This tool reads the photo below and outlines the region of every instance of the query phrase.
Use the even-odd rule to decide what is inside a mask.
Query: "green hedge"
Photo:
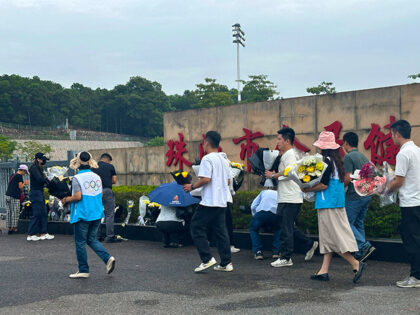
[[[395,204],[381,208],[379,204],[379,198],[374,196],[369,206],[365,222],[365,230],[368,237],[393,238],[401,238],[398,232],[398,228],[401,219],[399,206]],[[113,188],[115,195],[116,203],[126,206],[126,202],[130,199],[135,201],[134,210],[129,222],[136,222],[138,215],[138,200],[142,195],[146,195],[157,186],[119,186]],[[238,191],[234,197],[234,205],[232,211],[234,229],[248,229],[251,218],[251,214],[244,214],[239,211],[239,206],[247,204],[258,195],[259,191]],[[317,214],[314,208],[314,203],[308,202],[304,202],[300,213],[298,217],[297,223],[300,229],[307,233],[314,234],[318,234]]]

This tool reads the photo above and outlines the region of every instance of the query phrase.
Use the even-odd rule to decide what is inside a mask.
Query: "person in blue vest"
[[[329,281],[328,271],[334,252],[343,258],[352,266],[353,272],[353,282],[357,283],[360,279],[366,267],[366,263],[360,262],[350,254],[359,250],[348,220],[345,208],[345,191],[344,184],[345,172],[344,165],[339,150],[340,146],[336,143],[334,134],[332,132],[324,131],[320,133],[318,140],[313,145],[321,150],[324,162],[328,165],[324,172],[320,183],[310,188],[303,188],[302,191],[307,192],[316,192],[315,203],[315,209],[317,209],[319,234],[319,249],[321,254],[323,254],[323,262],[319,271],[310,277],[312,280],[323,281]]]
[[[115,258],[109,254],[97,238],[97,232],[104,214],[104,210],[102,202],[102,182],[100,177],[91,171],[91,168],[97,168],[98,165],[89,152],[80,152],[75,158],[70,161],[70,167],[75,170],[79,170],[72,180],[72,196],[66,197],[61,200],[63,204],[71,203],[70,223],[74,225],[74,233],[76,252],[79,268],[77,272],[68,276],[71,278],[89,278],[89,268],[87,259],[86,244],[101,258],[106,265],[106,271],[108,275],[115,269]]]

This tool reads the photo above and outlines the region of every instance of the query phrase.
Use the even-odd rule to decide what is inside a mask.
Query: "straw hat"
[[[337,149],[341,146],[340,145],[336,143],[334,133],[327,131],[322,131],[319,136],[318,139],[313,145],[319,148],[324,150],[327,149]]]

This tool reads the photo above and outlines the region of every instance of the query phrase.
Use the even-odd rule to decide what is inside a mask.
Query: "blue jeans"
[[[348,218],[350,225],[355,237],[359,250],[359,254],[363,250],[372,245],[365,239],[364,221],[368,207],[371,197],[365,197],[358,200],[346,200],[345,207]]]
[[[76,249],[76,254],[79,266],[79,273],[89,273],[89,268],[87,260],[86,244],[88,244],[91,248],[103,261],[105,265],[111,256],[97,239],[97,233],[101,220],[97,220],[93,221],[80,221],[74,224],[74,233]]]
[[[262,226],[267,225],[271,226],[273,228],[274,232],[272,243],[272,251],[277,254],[280,250],[280,230],[277,221],[277,216],[269,211],[258,211],[252,218],[250,224],[250,235],[252,243],[252,251],[255,253],[262,250],[262,245],[259,234],[259,230]]]

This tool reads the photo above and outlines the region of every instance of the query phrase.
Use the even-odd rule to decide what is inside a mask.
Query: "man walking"
[[[8,234],[17,233],[18,222],[21,204],[21,196],[23,187],[29,183],[23,180],[23,175],[28,174],[28,167],[25,165],[20,165],[16,173],[10,177],[9,182],[6,193],[6,207],[7,211],[6,222],[6,226],[8,229]]]
[[[225,220],[229,190],[229,186],[231,178],[229,167],[224,158],[218,153],[218,149],[221,137],[216,131],[208,131],[205,136],[203,147],[208,154],[204,156],[200,164],[199,172],[198,176],[199,180],[192,184],[187,184],[183,185],[184,191],[189,192],[197,188],[202,187],[201,197],[202,197],[199,207],[193,215],[191,223],[191,235],[199,253],[202,263],[193,271],[200,272],[216,264],[215,258],[211,255],[209,243],[207,236],[207,226],[211,225],[216,239],[218,251],[221,259],[220,264],[214,267],[214,270],[221,271],[233,271],[233,266],[231,262],[231,256],[230,243]]]
[[[107,153],[103,153],[100,158],[100,161],[96,164],[98,164],[98,168],[91,170],[95,173],[100,176],[102,183],[103,187],[102,200],[103,203],[106,221],[106,235],[105,242],[109,243],[120,242],[122,241],[117,238],[114,233],[114,223],[115,199],[114,194],[112,190],[112,185],[116,183],[117,179],[116,172],[114,167],[111,163],[112,159],[111,155]]]
[[[318,245],[318,241],[313,241],[298,229],[295,224],[296,219],[300,211],[303,200],[302,192],[298,184],[284,177],[284,172],[287,167],[297,162],[297,158],[293,146],[295,135],[293,128],[283,128],[278,131],[277,144],[282,155],[279,163],[278,173],[266,170],[264,175],[268,178],[272,178],[279,179],[277,190],[277,213],[280,231],[280,246],[281,256],[275,261],[271,263],[271,266],[276,267],[292,266],[293,264],[291,257],[294,250],[294,239],[302,244],[302,247],[307,248],[305,257],[305,261],[309,261],[312,257]]]
[[[371,198],[369,195],[364,197],[357,194],[351,181],[351,176],[356,169],[360,170],[364,164],[369,162],[366,156],[365,156],[357,150],[358,144],[358,135],[353,132],[347,132],[343,137],[344,142],[342,146],[347,153],[344,158],[345,178],[344,185],[348,187],[346,194],[345,205],[347,216],[358,246],[359,252],[354,254],[355,258],[362,262],[368,258],[372,254],[375,249],[365,238],[364,221]]]
[[[399,189],[399,201],[401,212],[401,222],[400,231],[404,247],[409,256],[409,260],[411,267],[410,274],[406,279],[396,282],[397,287],[407,288],[410,287],[420,288],[420,148],[410,139],[411,135],[411,125],[405,120],[401,120],[394,122],[391,126],[392,136],[394,143],[400,147],[400,150],[396,157],[395,179],[390,183],[389,192]]]

